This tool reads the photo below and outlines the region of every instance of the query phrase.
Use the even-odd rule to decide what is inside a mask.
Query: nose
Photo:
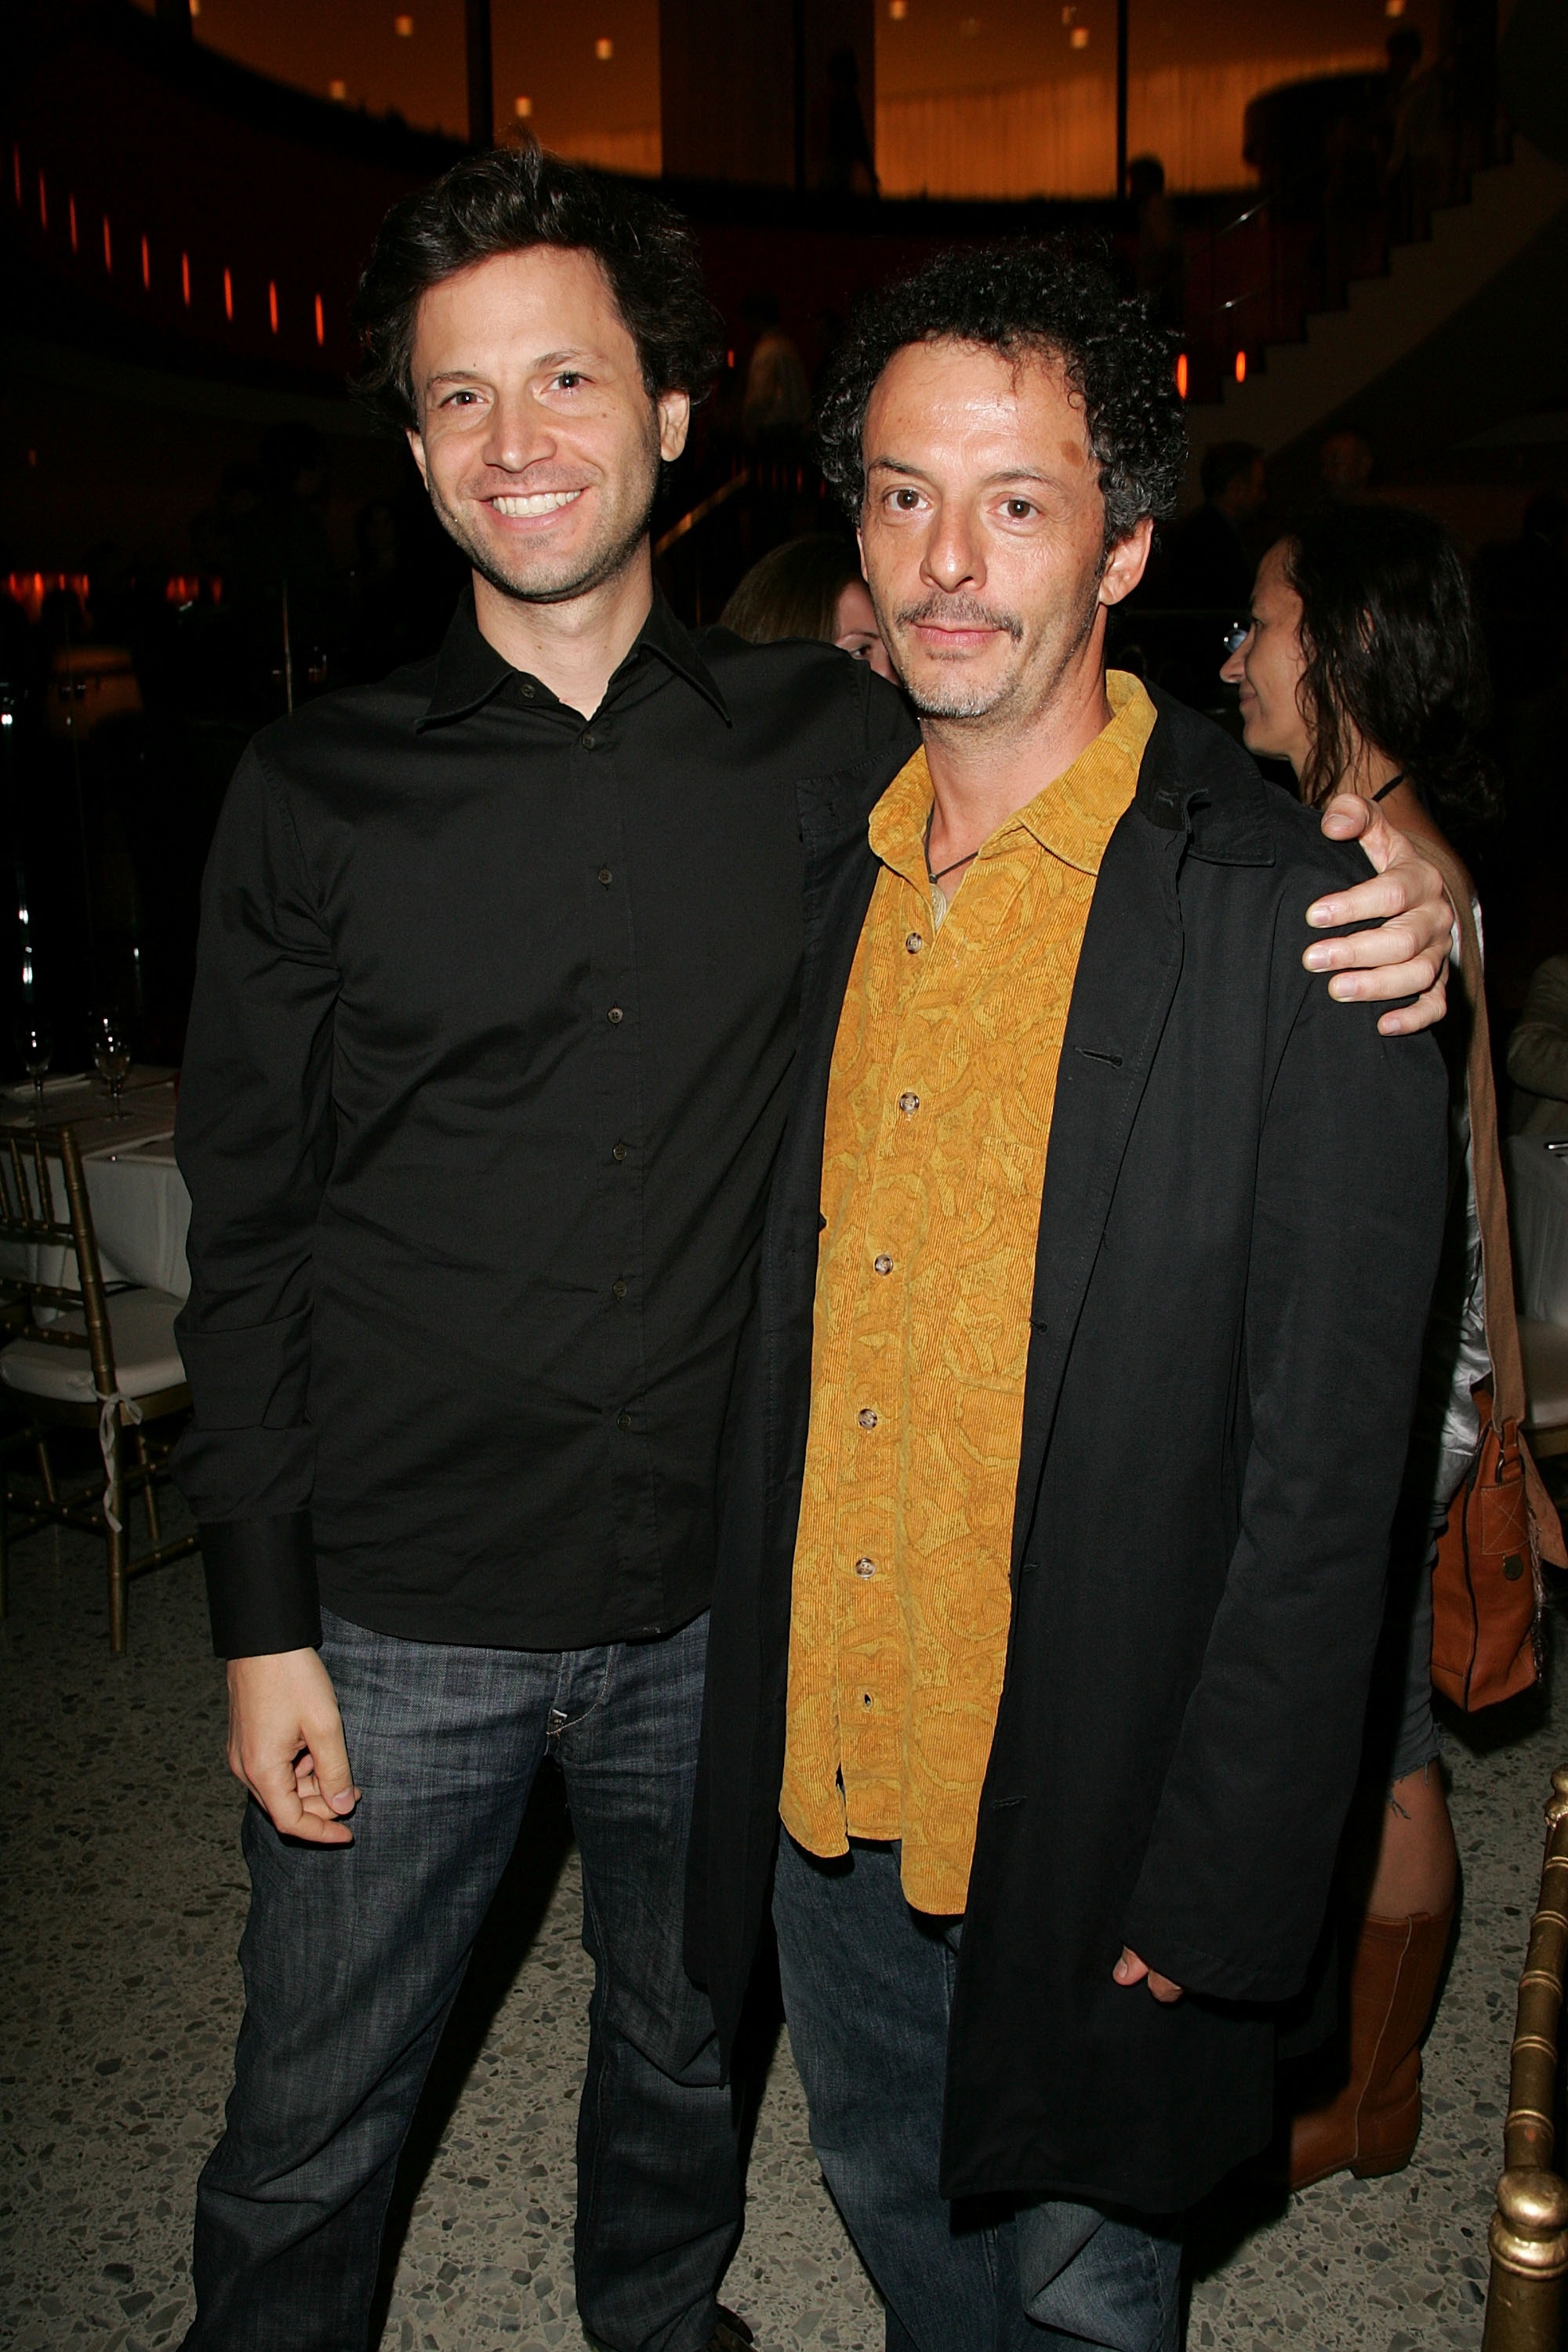
[[[1238,686],[1243,682],[1245,671],[1245,657],[1250,645],[1252,633],[1249,627],[1237,635],[1218,675],[1222,682]]]
[[[532,464],[552,457],[557,452],[552,423],[548,412],[524,394],[502,394],[493,404],[480,453],[486,464],[510,473],[522,473]]]
[[[922,559],[921,575],[943,593],[953,593],[965,586],[983,591],[985,574],[978,533],[973,530],[969,518],[958,508],[945,504],[937,509],[931,525]]]

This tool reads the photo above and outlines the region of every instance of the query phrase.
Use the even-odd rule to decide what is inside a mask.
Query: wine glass
[[[111,1100],[111,1116],[118,1119],[127,1116],[121,1105],[121,1092],[132,1065],[132,1055],[116,1015],[105,1012],[94,1020],[92,1034],[92,1055],[95,1070],[110,1089]]]
[[[37,1124],[41,1127],[45,1124],[44,1080],[51,1064],[54,1043],[52,1029],[46,1021],[26,1018],[17,1028],[16,1041],[22,1066],[35,1090]]]

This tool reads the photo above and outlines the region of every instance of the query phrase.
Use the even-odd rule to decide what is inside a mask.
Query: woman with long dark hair
[[[1487,816],[1494,792],[1480,741],[1489,699],[1481,637],[1464,564],[1447,533],[1426,516],[1374,504],[1330,509],[1274,546],[1258,567],[1248,633],[1221,674],[1238,688],[1246,743],[1257,754],[1289,761],[1309,805],[1347,790],[1378,802],[1442,868],[1459,917],[1456,956],[1464,985],[1440,1038],[1450,1067],[1453,1102],[1450,1218],[1426,1344],[1405,1498],[1392,1549],[1387,1620],[1368,1716],[1363,1850],[1348,1844],[1341,1886],[1355,1946],[1349,1970],[1349,2075],[1327,2100],[1305,2098],[1291,2123],[1290,2177],[1297,2188],[1342,2169],[1365,2175],[1395,2171],[1410,2159],[1421,2123],[1419,2045],[1432,2017],[1453,1922],[1458,1865],[1438,1761],[1440,1745],[1432,1708],[1433,1571],[1436,1537],[1481,1444],[1481,1420],[1472,1391],[1489,1379],[1486,1279],[1474,1179],[1477,1163],[1495,1170],[1499,1147],[1490,1088],[1468,1084],[1470,1034],[1485,1021],[1479,918],[1472,882],[1442,827]],[[1494,1313],[1512,1313],[1510,1272],[1493,1263]]]

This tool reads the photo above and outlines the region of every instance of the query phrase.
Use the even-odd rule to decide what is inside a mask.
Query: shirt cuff
[[[311,1519],[308,1510],[258,1518],[210,1522],[199,1526],[215,1654],[226,1659],[282,1653],[319,1645],[322,1637]]]

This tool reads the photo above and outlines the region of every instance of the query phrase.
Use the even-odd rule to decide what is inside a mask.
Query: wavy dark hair
[[[845,589],[862,579],[859,559],[854,542],[835,533],[822,532],[796,537],[767,551],[744,575],[720,614],[720,624],[754,645],[797,637],[833,643],[837,633],[837,609]]]
[[[1098,463],[1104,505],[1106,553],[1145,516],[1163,517],[1173,509],[1186,462],[1186,435],[1182,403],[1174,387],[1171,339],[1151,322],[1141,299],[1122,292],[1097,250],[1063,236],[945,252],[912,275],[880,288],[858,309],[831,371],[819,421],[825,474],[851,514],[858,520],[865,491],[861,436],[874,385],[898,350],[923,341],[953,341],[1016,355],[1049,354],[1063,364],[1068,383],[1084,399],[1089,441]]]
[[[707,291],[695,243],[680,218],[657,197],[529,146],[520,151],[498,149],[466,156],[438,179],[395,204],[382,224],[358,287],[352,315],[363,352],[355,393],[387,421],[404,428],[418,422],[410,359],[418,306],[424,293],[463,269],[490,257],[542,246],[588,252],[600,263],[636,349],[650,401],[669,391],[685,391],[696,401],[708,390],[722,357],[722,326]]]
[[[1499,793],[1480,741],[1491,707],[1482,635],[1465,564],[1448,533],[1430,517],[1401,507],[1372,503],[1327,507],[1282,542],[1285,575],[1302,601],[1302,712],[1311,734],[1311,749],[1301,776],[1302,797],[1314,806],[1330,797],[1353,763],[1352,732],[1393,760],[1436,810],[1477,821],[1496,814]]]

